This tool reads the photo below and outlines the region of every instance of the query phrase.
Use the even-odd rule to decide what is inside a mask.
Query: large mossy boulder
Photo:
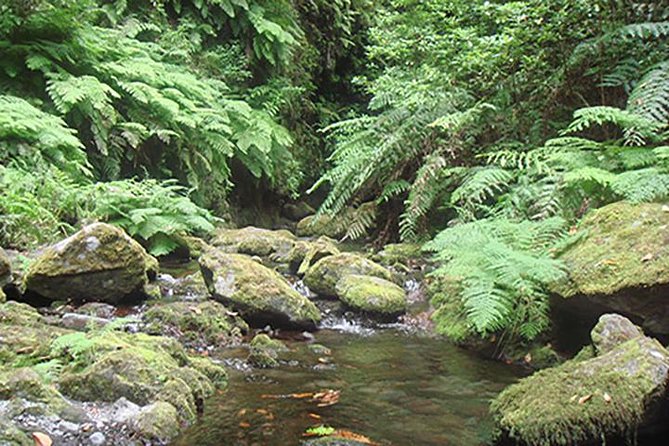
[[[143,247],[120,229],[104,223],[95,223],[84,228],[70,237],[45,250],[30,266],[25,279],[26,289],[52,300],[98,301],[112,303],[117,303],[127,296],[141,291],[151,275],[155,275],[157,268],[157,261],[146,252]]]
[[[138,415],[132,424],[133,430],[143,438],[149,440],[155,440],[161,443],[167,443],[179,434],[179,421],[177,409],[170,403],[160,401],[144,407],[143,407]]]
[[[234,252],[244,254],[262,256],[267,256],[271,254],[284,255],[291,250],[297,239],[292,233],[286,230],[271,230],[258,228],[250,226],[240,229],[219,229],[211,241],[212,245],[230,252]]]
[[[587,348],[587,354],[579,354],[576,358],[557,367],[539,371],[504,390],[492,403],[491,412],[498,429],[498,441],[510,440],[521,444],[546,446],[576,444],[597,444],[607,438],[621,438],[648,422],[654,421],[655,413],[666,396],[666,387],[669,376],[669,352],[656,340],[646,337],[628,321],[618,315],[604,315],[591,334],[595,348]]]
[[[340,251],[333,239],[323,236],[315,240],[302,240],[297,242],[289,252],[285,256],[277,258],[278,261],[288,263],[290,271],[302,277],[311,266],[321,259],[328,256],[340,254]]]
[[[313,303],[293,289],[281,275],[257,262],[250,257],[238,254],[230,254],[212,249],[203,254],[199,260],[202,273],[213,298],[238,311],[245,319],[253,324],[262,326],[266,324],[279,327],[284,326],[296,328],[313,329],[321,318],[320,311]]]
[[[321,259],[308,269],[304,279],[306,285],[315,293],[327,296],[337,296],[336,286],[340,279],[349,275],[359,275],[376,277],[390,281],[392,281],[393,277],[392,273],[383,267],[359,255],[350,253],[344,253],[336,255],[330,256]]]
[[[353,309],[384,318],[391,318],[405,312],[407,304],[405,292],[401,287],[387,280],[376,277],[357,275],[347,275],[340,279],[336,285],[336,294],[340,300]]]
[[[567,280],[554,286],[553,291],[564,298],[587,299],[614,311],[643,320],[644,328],[656,334],[669,334],[669,208],[660,204],[634,204],[620,202],[592,211],[578,227],[580,239],[561,254],[560,259],[566,264]]]
[[[209,300],[204,302],[176,302],[154,305],[144,315],[145,326],[144,331],[150,334],[164,335],[174,337],[189,346],[223,346],[236,344],[240,342],[242,335],[249,331],[248,325],[234,313],[218,302]]]

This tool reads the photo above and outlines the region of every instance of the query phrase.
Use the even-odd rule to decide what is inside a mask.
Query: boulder
[[[313,292],[327,296],[337,296],[336,286],[340,279],[348,275],[360,275],[377,277],[385,280],[392,281],[393,277],[392,273],[383,267],[359,255],[350,253],[344,253],[336,255],[329,256],[322,259],[308,269],[304,279],[305,283]]]
[[[557,367],[539,371],[504,390],[491,404],[491,411],[498,430],[498,441],[511,440],[518,443],[535,445],[598,444],[606,438],[623,437],[648,422],[652,422],[659,404],[665,399],[667,380],[669,376],[669,352],[658,342],[630,329],[631,323],[618,316],[607,315],[602,317],[591,335],[596,345],[596,354],[583,354]]]
[[[227,251],[250,255],[265,256],[272,254],[285,255],[293,246],[297,240],[293,234],[286,230],[271,230],[258,228],[250,226],[240,229],[218,229],[211,243],[214,247],[222,248]]]
[[[304,201],[293,203],[288,203],[284,204],[281,210],[282,215],[286,218],[293,221],[298,221],[316,212],[314,208]]]
[[[80,331],[99,329],[112,322],[108,319],[83,314],[73,313],[65,313],[61,318],[60,325],[68,329]]]
[[[157,261],[146,252],[143,247],[120,229],[104,223],[95,223],[84,228],[70,237],[47,249],[31,264],[25,279],[26,289],[51,300],[97,301],[111,303],[117,303],[127,296],[141,291],[151,275],[157,271]]]
[[[341,254],[333,240],[323,235],[317,239],[312,241],[298,241],[289,252],[285,256],[277,258],[278,261],[288,263],[290,268],[290,271],[302,277],[309,268],[319,260],[327,256]]]
[[[285,326],[297,328],[313,329],[321,318],[320,311],[313,303],[293,289],[282,276],[245,255],[224,253],[218,250],[209,250],[199,260],[202,273],[213,298],[239,311],[244,318],[252,323],[262,325]]]
[[[384,246],[382,250],[376,253],[372,257],[373,260],[385,266],[394,266],[401,265],[407,267],[411,267],[420,262],[423,261],[423,257],[420,244],[408,243],[398,243],[394,244],[388,244]]]
[[[238,344],[243,334],[248,333],[248,325],[234,313],[221,304],[215,301],[207,301],[203,302],[176,302],[164,304],[158,304],[150,308],[144,315],[145,326],[143,331],[152,334],[165,335],[173,337],[190,346],[202,347],[211,346],[222,346]]]
[[[133,428],[142,438],[150,440],[156,440],[161,443],[168,443],[169,440],[177,436],[179,432],[179,423],[177,409],[169,403],[160,401],[144,407],[140,411],[133,424]]]
[[[593,211],[578,226],[578,240],[559,256],[566,265],[568,279],[553,286],[553,291],[560,296],[572,299],[585,299],[616,312],[641,320],[645,329],[656,334],[669,334],[669,260],[669,209],[664,205],[652,203],[638,204],[618,202]]]
[[[250,351],[248,361],[254,366],[260,368],[273,368],[279,365],[278,358],[280,353],[288,351],[288,348],[282,343],[280,341],[271,339],[267,334],[257,334],[250,343]]]
[[[348,275],[341,278],[336,285],[336,293],[339,299],[351,308],[356,310],[386,318],[396,316],[405,312],[407,304],[404,290],[397,285],[387,280],[376,277],[359,275]]]
[[[324,236],[336,239],[343,237],[346,231],[345,225],[337,224],[335,219],[327,215],[322,215],[317,217],[314,215],[310,215],[301,219],[296,226],[296,234],[301,237]]]

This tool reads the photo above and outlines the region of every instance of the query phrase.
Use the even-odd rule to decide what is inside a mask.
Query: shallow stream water
[[[279,368],[261,370],[230,366],[230,386],[206,404],[205,413],[197,423],[183,433],[173,444],[181,446],[263,445],[278,446],[298,445],[307,429],[314,426],[324,425],[361,434],[382,445],[482,445],[490,438],[492,426],[487,414],[489,401],[506,386],[516,380],[522,372],[509,366],[481,358],[450,345],[442,339],[407,333],[399,327],[367,330],[352,325],[338,327],[347,329],[325,329],[316,333],[316,342],[331,349],[331,356],[315,355],[304,341],[286,341],[292,352]],[[341,392],[337,403],[327,407],[321,407],[307,395],[328,389]],[[245,351],[232,351],[226,362],[230,365],[241,364]]]

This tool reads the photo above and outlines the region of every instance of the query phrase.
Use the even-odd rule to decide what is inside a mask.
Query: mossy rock
[[[499,440],[509,439],[519,443],[544,446],[557,445],[599,443],[603,438],[621,437],[635,430],[647,420],[652,418],[657,403],[664,398],[669,371],[669,352],[656,340],[641,336],[626,341],[613,347],[604,354],[587,359],[587,355],[567,362],[557,367],[543,370],[507,388],[491,403],[491,412],[497,426]]]
[[[296,224],[296,234],[301,237],[325,236],[337,239],[342,237],[345,233],[345,225],[337,224],[335,219],[327,215],[323,215],[316,217],[314,214],[303,218]]]
[[[315,293],[327,296],[337,296],[336,286],[340,279],[349,275],[361,275],[377,277],[385,280],[392,281],[393,277],[392,273],[380,265],[359,255],[350,253],[341,253],[341,254],[325,257],[308,269],[304,279],[306,285]]]
[[[288,351],[288,348],[282,343],[280,341],[271,339],[267,334],[257,334],[250,343],[250,352],[248,360],[253,366],[260,368],[273,368],[279,365],[278,359],[280,353]]]
[[[315,213],[317,211],[307,203],[303,201],[300,201],[295,203],[288,203],[284,204],[281,210],[282,215],[286,218],[293,221],[298,221],[306,217]]]
[[[156,440],[162,443],[166,443],[170,440],[178,435],[180,426],[178,418],[177,409],[172,405],[166,402],[160,401],[147,406],[143,407],[133,424],[133,428],[139,435],[142,439]]]
[[[34,446],[35,444],[31,437],[9,421],[0,418],[0,445],[7,446]]]
[[[271,230],[258,228],[250,226],[240,229],[218,229],[210,244],[216,247],[223,248],[228,251],[251,255],[266,256],[273,254],[285,255],[293,246],[297,240],[293,234],[286,230]]]
[[[156,305],[150,308],[144,315],[145,326],[143,330],[150,334],[165,335],[175,337],[187,344],[219,346],[231,345],[239,343],[241,338],[249,329],[246,323],[220,303],[213,301],[207,301],[198,303],[184,302],[176,302]]]
[[[6,284],[11,280],[11,263],[9,258],[3,249],[0,246],[0,288]]]
[[[0,362],[6,364],[31,365],[50,354],[50,344],[55,338],[72,332],[65,329],[48,325],[44,317],[29,305],[12,301],[0,303]]]
[[[612,310],[644,320],[644,327],[654,333],[669,334],[669,300],[666,290],[669,283],[669,213],[666,206],[654,203],[638,204],[618,202],[593,211],[578,226],[580,239],[559,256],[566,265],[568,279],[553,286],[553,291],[561,296],[569,298],[587,298]]]
[[[285,262],[289,264],[290,270],[299,276],[303,276],[311,266],[321,259],[328,256],[340,254],[340,251],[333,240],[325,236],[322,236],[317,239],[312,241],[298,241],[286,256],[276,259],[281,262]]]
[[[407,304],[406,300],[405,291],[397,285],[387,280],[376,277],[359,275],[348,275],[341,278],[336,285],[336,293],[339,299],[352,309],[379,316],[386,318],[396,316],[405,312]]]
[[[210,359],[205,357],[190,357],[188,366],[198,371],[209,379],[214,386],[218,389],[222,389],[226,387],[228,383],[228,375],[224,367],[214,362]]]
[[[143,247],[120,229],[104,223],[95,223],[84,228],[70,237],[45,250],[30,266],[25,278],[26,289],[52,300],[96,301],[112,303],[117,303],[129,294],[141,292],[149,277],[157,272],[157,261],[146,252]]]
[[[202,273],[213,298],[239,311],[244,318],[254,324],[261,326],[268,324],[278,327],[286,326],[296,328],[313,329],[321,318],[320,311],[313,303],[293,289],[281,275],[244,255],[224,253],[218,250],[209,250],[199,260]]]
[[[46,383],[42,377],[34,369],[27,367],[11,368],[0,370],[0,400],[7,400],[14,397],[21,398],[28,401],[43,403],[55,409],[64,407],[67,403],[61,394],[57,391],[55,387]]]

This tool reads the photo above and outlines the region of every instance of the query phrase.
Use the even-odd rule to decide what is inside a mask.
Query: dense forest
[[[626,336],[638,329],[632,323],[599,319],[590,345],[559,348],[561,331],[588,334],[602,313],[619,312],[662,341],[669,337],[669,305],[661,298],[669,281],[669,50],[669,4],[663,1],[593,0],[328,0],[0,0],[0,284],[1,320],[23,325],[62,303],[100,301],[116,305],[121,301],[103,284],[96,295],[93,276],[71,270],[78,260],[62,261],[66,272],[53,272],[64,245],[100,222],[113,226],[98,241],[130,235],[142,252],[141,275],[156,276],[154,256],[161,264],[197,258],[209,294],[235,311],[206,307],[194,313],[224,320],[226,336],[236,330],[249,337],[253,327],[316,328],[324,311],[309,302],[261,310],[218,289],[233,273],[271,280],[283,264],[316,295],[333,296],[368,315],[405,313],[406,274],[416,278],[429,309],[425,322],[443,343],[454,343],[487,356],[532,368],[553,366],[509,388],[491,404],[497,440],[529,444],[595,444],[608,438],[626,438],[647,422],[650,394],[658,395],[667,407],[664,386],[645,376],[626,379],[617,395],[602,382],[620,383],[619,371],[604,370],[605,349],[599,344],[616,323]],[[69,397],[83,401],[102,400],[71,381],[86,380],[111,345],[163,351],[149,340],[131,341],[122,316],[95,330],[39,334],[39,348],[28,355],[0,346],[0,400],[9,399],[14,385],[5,368],[31,367]],[[552,411],[529,402],[534,387],[558,386],[561,380],[573,386],[545,397],[559,401],[565,391],[576,405],[555,410],[565,419],[537,426],[531,418]],[[101,269],[123,273],[122,280],[110,275],[123,296],[152,295],[129,278],[138,271],[125,264]],[[239,284],[247,300],[295,292],[297,285],[273,282],[258,291]],[[375,307],[368,297],[400,290],[399,307]],[[0,444],[25,444],[7,426],[0,420]],[[42,312],[12,314],[8,301],[26,302]],[[668,373],[669,353],[654,339],[661,362],[648,365]],[[571,379],[588,360],[595,382]],[[378,444],[363,436],[348,431],[347,444]],[[251,358],[266,340],[257,335],[250,345]],[[215,383],[216,371],[199,363],[198,369]],[[194,421],[176,403],[182,427]],[[179,331],[203,333],[209,329],[197,323]],[[563,319],[582,320],[577,328],[560,328]],[[95,343],[116,335],[103,349]],[[161,437],[149,429],[140,438]],[[567,304],[585,296],[589,303]],[[195,395],[198,410],[206,398]]]

